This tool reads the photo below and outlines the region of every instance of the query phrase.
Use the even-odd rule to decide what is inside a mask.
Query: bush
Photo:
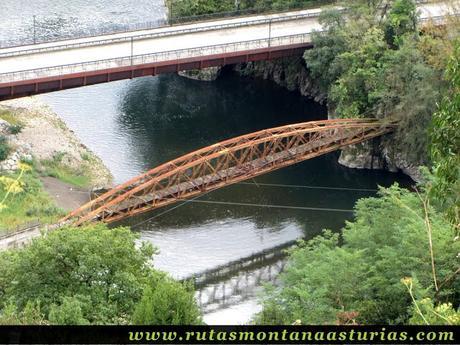
[[[17,125],[11,125],[9,126],[9,130],[11,134],[15,135],[20,133],[24,127],[24,126],[20,124],[15,124]]]
[[[45,323],[66,324],[126,324],[131,321],[134,310],[140,310],[139,302],[142,297],[148,307],[148,301],[155,301],[155,305],[145,322],[190,322],[200,317],[192,293],[185,290],[182,285],[171,280],[151,267],[151,259],[155,249],[149,244],[137,244],[138,236],[126,228],[108,229],[105,225],[100,224],[79,228],[63,228],[50,233],[45,237],[40,237],[24,248],[0,253],[0,324],[22,319],[27,308],[37,310],[36,314],[42,316],[33,318],[30,322],[34,323],[41,318]]]
[[[353,316],[353,321],[363,324],[398,324],[408,322],[412,315],[412,299],[400,279],[408,277],[416,278],[420,286],[415,297],[418,299],[431,298],[435,303],[453,301],[458,304],[460,293],[460,280],[450,280],[458,266],[457,256],[460,251],[460,241],[455,241],[456,229],[441,215],[429,207],[428,212],[436,273],[433,277],[427,225],[422,201],[417,194],[395,187],[380,190],[380,198],[370,198],[362,199],[356,204],[356,221],[348,223],[343,231],[343,240],[339,240],[339,235],[329,232],[306,243],[301,243],[298,248],[292,251],[286,270],[281,276],[282,287],[267,289],[263,312],[257,317],[261,323],[284,323],[289,324],[298,319],[307,324],[331,324],[343,321],[343,315]],[[434,286],[434,278],[440,288],[437,292]]]
[[[145,289],[141,300],[136,307],[133,317],[133,323],[143,325],[191,325],[201,323],[201,318],[199,309],[196,304],[193,293],[189,287],[183,285],[167,277],[163,276],[152,280],[149,286]]]
[[[1,135],[0,136],[0,161],[2,161],[6,159],[11,150],[6,137]]]

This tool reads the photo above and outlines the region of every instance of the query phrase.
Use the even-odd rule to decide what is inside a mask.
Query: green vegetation
[[[197,307],[193,300],[193,294],[179,284],[151,267],[151,258],[155,251],[151,245],[144,243],[140,246],[136,245],[137,236],[126,228],[107,229],[103,224],[84,228],[64,228],[36,240],[24,249],[0,252],[0,324],[127,324],[133,322],[147,324],[162,322],[171,324],[185,322],[193,324],[202,322]],[[148,305],[155,306],[156,319],[149,316],[150,310],[145,310]]]
[[[266,323],[290,323],[298,319],[307,324],[317,324],[354,321],[366,324],[384,324],[405,323],[413,316],[412,299],[400,279],[410,277],[417,282],[414,293],[416,300],[432,299],[437,302],[460,301],[460,281],[451,279],[458,266],[457,256],[460,250],[460,241],[455,240],[456,230],[441,214],[428,205],[425,193],[420,195],[394,186],[387,189],[380,189],[379,198],[360,199],[355,208],[355,221],[346,224],[341,241],[338,235],[326,230],[323,235],[301,245],[292,251],[287,269],[282,275],[283,289],[268,289],[263,312],[259,315],[259,321]],[[433,267],[432,258],[436,261]]]
[[[24,127],[22,124],[18,124],[14,125],[10,125],[9,130],[11,134],[15,135],[20,133]]]
[[[37,173],[31,169],[25,169],[12,174],[0,176],[0,206],[0,233],[1,235],[3,230],[11,229],[22,224],[39,219],[43,223],[50,223],[56,221],[59,217],[63,215],[63,211],[57,208],[54,204],[49,195],[44,192],[41,182]]]
[[[12,126],[22,125],[21,121],[18,120],[16,116],[14,116],[13,112],[7,109],[3,108],[1,109],[0,110],[0,119],[1,119],[7,122]]]
[[[167,277],[160,276],[150,281],[149,286],[144,290],[143,295],[134,312],[132,320],[134,324],[146,325],[150,324],[173,325],[190,325],[202,323],[199,309],[197,308],[193,293],[190,285],[183,285]]]
[[[48,194],[44,190],[39,176],[52,176],[64,182],[80,187],[89,187],[92,178],[88,174],[94,158],[85,152],[82,156],[84,163],[77,167],[64,153],[56,153],[52,159],[39,161],[35,160],[26,162],[21,167],[27,167],[23,172],[21,168],[14,173],[3,173],[0,177],[0,234],[17,229],[30,222],[39,221],[44,224],[53,223],[64,215],[64,211],[58,208]],[[0,119],[9,122],[9,132],[14,135],[19,133],[23,129],[24,125],[11,110],[3,108],[0,111]],[[0,135],[0,161],[5,160],[12,150],[5,136]]]
[[[64,182],[80,187],[86,187],[90,185],[91,179],[87,174],[83,165],[78,168],[74,168],[69,165],[71,164],[64,163],[65,154],[61,152],[54,155],[52,159],[48,160],[44,160],[40,162],[40,169],[44,175],[54,177]],[[86,161],[90,162],[90,157],[86,154]]]
[[[223,14],[227,13],[231,14],[240,11],[243,13],[256,13],[273,10],[280,11],[309,7],[314,7],[331,3],[334,1],[322,0],[235,0],[166,0],[166,5],[170,12],[169,17],[175,19],[179,19],[182,17],[188,17],[215,14]]]
[[[460,42],[459,40],[446,70],[446,78],[449,83],[449,88],[441,103],[438,111],[434,114],[432,124],[430,130],[432,144],[431,145],[431,156],[434,163],[434,170],[435,178],[433,182],[433,187],[431,191],[433,200],[442,209],[446,211],[450,219],[460,232]]]
[[[8,157],[8,153],[9,154],[11,149],[5,136],[0,135],[0,162],[4,160]]]
[[[395,0],[386,13],[369,2],[355,1],[346,16],[334,10],[326,12],[320,19],[327,31],[321,33],[316,33],[313,38],[315,48],[305,52],[304,58],[313,78],[328,95],[330,109],[337,117],[373,117],[399,120],[399,128],[391,145],[409,162],[418,165],[429,163],[429,145],[428,128],[437,103],[446,87],[442,77],[448,55],[439,54],[439,50],[447,52],[451,50],[452,42],[448,33],[429,27],[422,36],[418,30],[416,7],[413,0]]]

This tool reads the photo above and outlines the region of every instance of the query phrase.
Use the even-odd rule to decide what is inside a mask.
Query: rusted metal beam
[[[77,225],[93,221],[112,222],[157,208],[241,181],[308,159],[391,132],[395,127],[396,123],[380,122],[374,119],[338,119],[334,120],[315,121],[273,128],[233,138],[198,150],[161,165],[113,189],[67,215],[61,222]]]

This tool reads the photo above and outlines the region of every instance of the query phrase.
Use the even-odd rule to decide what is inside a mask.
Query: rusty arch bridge
[[[84,223],[98,221],[109,223],[152,210],[279,169],[306,160],[331,152],[349,145],[355,144],[392,132],[396,126],[396,122],[384,122],[373,119],[336,119],[308,122],[267,129],[226,140],[190,153],[161,165],[116,187],[72,212],[58,222],[64,224],[80,225]]]

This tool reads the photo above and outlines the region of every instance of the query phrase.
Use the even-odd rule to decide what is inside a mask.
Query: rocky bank
[[[34,159],[39,164],[44,161],[51,161],[59,157],[59,162],[76,173],[89,177],[92,189],[106,188],[112,186],[112,175],[99,158],[78,140],[75,135],[53,111],[36,97],[29,97],[0,103],[0,133],[7,138],[11,151],[6,159],[0,163],[0,173],[11,172],[17,169],[20,161],[30,161]],[[11,130],[11,124],[1,117],[2,113],[18,122],[22,128],[18,134]]]
[[[247,63],[235,65],[231,68],[242,76],[271,80],[280,85],[292,91],[299,91],[301,95],[312,99],[322,104],[327,104],[327,94],[321,90],[310,74],[302,57],[292,57],[268,61],[251,62]],[[382,169],[394,172],[401,171],[412,178],[415,181],[420,181],[422,177],[418,166],[409,163],[399,152],[395,152],[390,141],[383,141],[378,139],[371,142],[364,143],[345,148],[341,152],[339,163],[350,168],[363,169]],[[198,80],[211,81],[222,75],[222,68],[213,67],[212,70],[205,69],[201,71],[195,70],[191,71],[181,72],[180,75]],[[328,117],[333,118],[332,113]]]

